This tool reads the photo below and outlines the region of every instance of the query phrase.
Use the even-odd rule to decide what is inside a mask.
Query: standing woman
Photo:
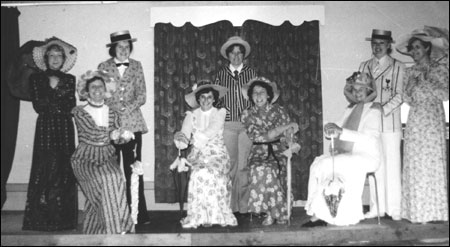
[[[248,183],[248,173],[247,160],[250,150],[252,144],[245,131],[244,127],[240,121],[241,113],[250,106],[250,102],[241,94],[241,88],[256,76],[256,71],[243,63],[244,59],[250,54],[250,44],[238,36],[232,36],[222,46],[220,51],[221,55],[229,61],[229,65],[222,68],[216,75],[215,83],[228,89],[228,91],[223,100],[223,105],[226,110],[226,114],[224,134],[224,140],[231,159],[231,169],[230,174],[232,182],[231,203],[232,212],[244,213],[248,213],[248,202],[249,196]]]
[[[131,205],[131,196],[130,192],[131,178],[132,171],[130,165],[137,161],[141,161],[142,134],[145,134],[148,130],[140,108],[146,101],[146,89],[144,75],[142,66],[140,62],[129,58],[133,48],[133,42],[138,39],[132,38],[129,31],[121,31],[110,34],[111,43],[106,45],[109,49],[109,54],[111,58],[99,64],[98,69],[106,71],[114,76],[114,80],[118,82],[117,90],[112,96],[106,100],[106,104],[112,109],[118,113],[123,127],[133,131],[136,138],[125,144],[115,145],[116,151],[120,163],[120,152],[123,156],[123,165],[127,186],[127,196],[128,204]],[[139,187],[138,224],[142,224],[149,223],[149,218],[147,212],[146,202],[144,194],[143,176],[139,175]]]
[[[32,165],[22,230],[56,231],[76,228],[78,210],[76,181],[70,163],[70,157],[75,149],[74,132],[71,111],[76,104],[75,93],[75,76],[66,73],[74,66],[77,56],[77,48],[57,38],[53,37],[47,41],[45,45],[33,48],[33,58],[36,65],[43,71],[30,76],[30,85],[33,107],[38,114],[33,151]]]
[[[410,107],[405,133],[402,185],[402,217],[414,223],[425,223],[431,221],[448,221],[447,182],[445,124],[445,116],[443,101],[449,100],[449,74],[448,67],[439,63],[439,59],[448,57],[448,42],[442,38],[434,38],[425,30],[416,30],[411,34],[406,36],[397,48],[399,52],[411,56],[415,63],[412,67],[406,69],[404,83],[403,99]]]

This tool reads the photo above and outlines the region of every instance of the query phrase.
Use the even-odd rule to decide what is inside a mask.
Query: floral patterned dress
[[[224,108],[221,109],[213,108],[205,113],[199,108],[192,112],[188,112],[183,123],[182,131],[190,140],[193,145],[192,150],[186,159],[192,164],[192,169],[188,187],[188,199],[187,216],[182,220],[182,224],[191,224],[195,227],[200,225],[215,224],[237,226],[237,221],[231,210],[230,206],[231,194],[231,181],[229,177],[230,163],[230,159],[223,140],[223,131],[226,112]]]
[[[241,118],[245,126],[247,133],[253,144],[248,161],[250,169],[249,187],[250,193],[249,204],[249,212],[258,213],[266,213],[274,219],[281,220],[287,220],[286,193],[287,188],[286,183],[286,170],[287,158],[281,153],[287,148],[287,144],[282,140],[275,141],[270,144],[264,144],[271,141],[266,139],[268,131],[279,126],[285,125],[291,122],[288,114],[282,106],[268,104],[264,113],[259,112],[257,107],[252,107],[244,111]]]
[[[449,100],[449,84],[448,70],[444,65],[433,64],[429,66],[416,66],[406,69],[404,85],[406,90],[408,83],[416,83],[410,93],[404,92],[404,101],[410,105],[410,109],[406,126],[405,134],[402,181],[402,217],[415,223],[441,220],[448,221],[447,181],[445,125],[445,115],[442,101]]]

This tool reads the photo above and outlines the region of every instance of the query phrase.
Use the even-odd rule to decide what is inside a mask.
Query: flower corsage
[[[112,131],[110,135],[111,140],[113,140],[115,144],[121,144],[128,143],[130,140],[135,139],[134,133],[128,130],[121,128],[120,128]]]

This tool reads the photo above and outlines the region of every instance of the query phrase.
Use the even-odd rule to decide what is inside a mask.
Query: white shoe
[[[180,224],[182,225],[182,228],[186,229],[191,228],[196,229],[197,227],[198,226],[191,222],[188,223],[184,223]]]
[[[398,221],[402,220],[401,216],[397,215],[393,215],[391,216],[394,221]]]
[[[363,216],[367,219],[369,219],[373,218],[378,217],[378,216],[377,212],[374,212],[370,211],[368,212]],[[385,213],[380,213],[380,217],[384,217],[385,215]]]

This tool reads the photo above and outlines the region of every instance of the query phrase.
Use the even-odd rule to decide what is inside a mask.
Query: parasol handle
[[[331,149],[332,165],[333,172],[332,176],[332,180],[330,181],[334,181],[335,172],[334,171],[334,162],[335,164],[334,159],[334,135],[331,135]]]

